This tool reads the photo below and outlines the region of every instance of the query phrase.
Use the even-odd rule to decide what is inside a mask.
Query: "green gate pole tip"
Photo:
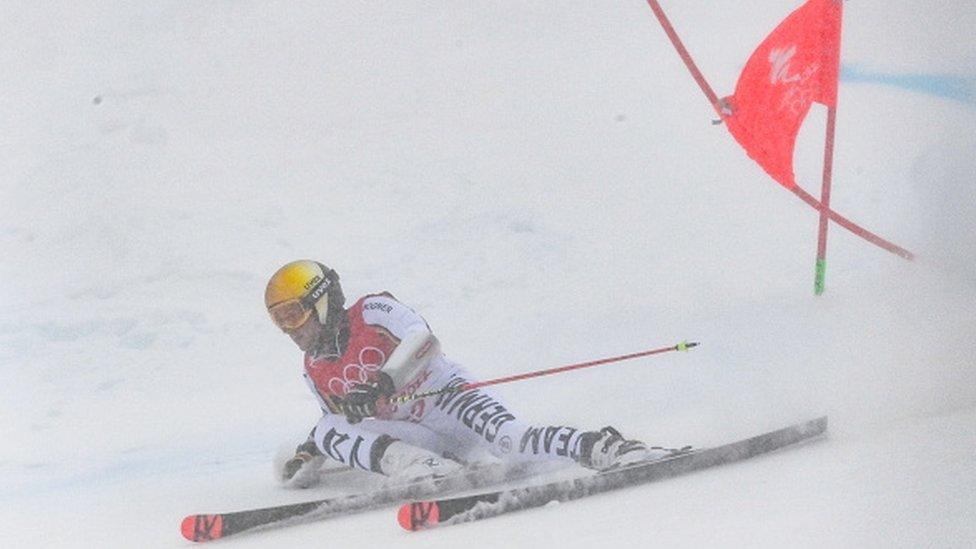
[[[826,263],[825,259],[819,259],[816,261],[815,274],[815,295],[822,295],[825,289],[825,279]]]

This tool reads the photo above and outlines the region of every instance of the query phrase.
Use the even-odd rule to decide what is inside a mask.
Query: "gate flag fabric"
[[[915,258],[912,252],[866,229],[830,208],[829,202],[840,51],[842,0],[809,0],[782,22],[760,45],[743,70],[734,95],[720,100],[699,69],[657,0],[646,0],[671,43],[705,96],[750,157],[754,159],[785,188],[820,213],[822,229],[818,238],[818,263],[824,256],[826,218],[878,247],[911,261]],[[792,165],[793,148],[799,128],[814,100],[827,106],[827,120],[822,197],[819,201],[795,183]]]
[[[793,154],[797,133],[813,101],[831,108],[836,106],[839,68],[842,7],[839,0],[809,0],[785,19],[758,47],[749,59],[738,81],[733,96],[723,99],[724,120],[733,136],[768,174],[788,189],[795,189],[796,183],[793,168]]]

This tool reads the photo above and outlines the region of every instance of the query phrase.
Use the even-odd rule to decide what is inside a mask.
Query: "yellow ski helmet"
[[[317,314],[320,323],[326,325],[331,310],[341,310],[344,303],[344,297],[338,283],[338,275],[332,270],[320,263],[310,260],[297,260],[284,265],[270,278],[265,291],[265,305],[272,319],[278,327],[284,330],[296,329],[306,323],[314,310]]]

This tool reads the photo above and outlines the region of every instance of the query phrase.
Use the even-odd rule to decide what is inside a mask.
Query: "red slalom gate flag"
[[[724,99],[725,121],[731,133],[757,163],[778,182],[789,189],[796,187],[793,165],[793,154],[797,133],[812,103],[817,102],[829,107],[836,107],[840,52],[841,8],[840,0],[809,0],[785,19],[758,47],[748,61],[739,79],[733,96]]]
[[[761,166],[786,188],[821,214],[821,229],[818,241],[818,274],[822,272],[827,218],[871,243],[908,260],[914,260],[914,253],[858,225],[829,207],[829,194],[831,178],[834,126],[836,110],[842,8],[839,0],[810,0],[782,22],[754,53],[743,72],[733,96],[720,100],[699,69],[657,0],[646,0],[678,54],[710,103],[726,123],[734,137]],[[828,107],[825,146],[823,187],[820,202],[796,184],[792,167],[792,156],[796,135],[813,101],[821,102]]]

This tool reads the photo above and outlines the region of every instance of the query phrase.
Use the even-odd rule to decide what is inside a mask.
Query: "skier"
[[[349,466],[396,478],[409,479],[450,474],[486,452],[503,460],[568,460],[591,469],[604,470],[633,462],[664,457],[671,451],[648,447],[640,441],[626,439],[612,426],[596,431],[584,431],[568,426],[532,426],[524,423],[491,392],[480,389],[451,392],[410,401],[403,404],[391,404],[389,398],[471,383],[469,373],[442,354],[438,340],[422,317],[386,292],[366,295],[344,310],[345,299],[336,272],[315,260],[299,260],[284,265],[269,279],[264,302],[274,322],[304,353],[304,377],[324,413],[305,442],[299,445],[293,457],[279,465],[280,480],[290,482],[299,471],[317,470],[327,457]]]

